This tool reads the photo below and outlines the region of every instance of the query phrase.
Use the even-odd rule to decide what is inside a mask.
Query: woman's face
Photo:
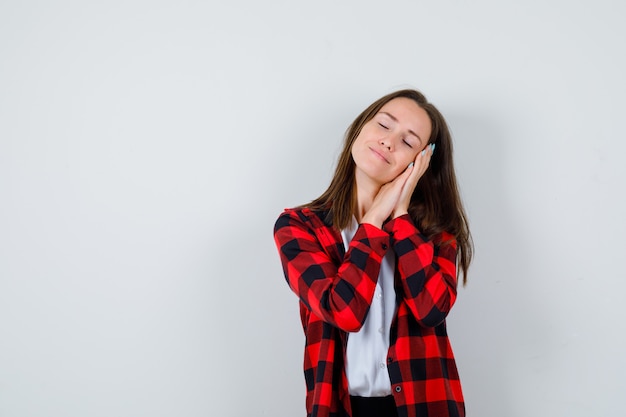
[[[428,142],[431,132],[431,122],[427,113],[414,101],[408,98],[400,97],[387,102],[374,117],[366,123],[352,145],[351,152],[356,165],[356,180],[367,178],[378,185],[382,185],[391,181],[406,169],[410,162],[414,161],[418,153],[424,149]]]

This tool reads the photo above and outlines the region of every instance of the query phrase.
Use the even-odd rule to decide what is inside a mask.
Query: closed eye
[[[378,125],[379,123],[379,127],[380,126],[386,130],[390,129],[388,128],[389,127],[379,122]]]
[[[403,141],[409,148],[413,148],[413,146],[405,139],[403,139]]]

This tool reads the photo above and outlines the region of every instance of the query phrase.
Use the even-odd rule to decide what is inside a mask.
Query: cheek
[[[401,163],[403,164],[395,164],[393,168],[389,168],[385,170],[384,177],[384,182],[389,182],[393,180],[403,173],[408,166],[408,162],[407,164]]]
[[[419,152],[420,151],[415,151],[411,150],[411,151],[406,152],[401,159],[401,164],[403,164],[405,168],[412,162],[414,162]]]
[[[351,153],[353,154],[355,153],[355,149],[357,149],[360,145],[361,140],[361,136],[360,135],[356,137],[351,146]]]
[[[406,165],[401,165],[397,166],[393,173],[393,175],[392,179],[397,177],[398,176],[403,173],[408,166],[408,162]]]
[[[402,157],[397,159],[393,174],[393,179],[399,175],[404,172],[411,162],[414,162],[417,156],[418,152],[409,152],[403,153]]]
[[[355,163],[358,157],[359,150],[356,142],[354,142],[351,147],[350,152],[351,155],[354,162],[355,160]]]

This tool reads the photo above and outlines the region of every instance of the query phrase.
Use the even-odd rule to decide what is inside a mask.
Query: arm
[[[394,219],[385,225],[385,229],[392,234],[393,247],[397,257],[397,266],[401,281],[402,297],[409,309],[416,319],[422,326],[429,327],[437,326],[446,318],[456,299],[457,282],[456,269],[456,241],[452,235],[447,233],[440,234],[433,240],[427,240],[417,229],[408,215],[404,215]]]
[[[311,312],[323,320],[345,331],[358,331],[365,320],[375,289],[381,262],[389,244],[389,234],[369,224],[360,224],[339,266],[332,260],[317,236],[330,232],[323,224],[313,226],[312,221],[304,221],[295,211],[285,211],[278,219],[275,225],[274,236],[287,282],[292,290]],[[331,238],[333,244],[341,243]]]

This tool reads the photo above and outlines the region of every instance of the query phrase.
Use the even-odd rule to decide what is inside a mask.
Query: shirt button
[[[382,293],[379,292],[377,295],[378,300],[379,299],[382,298]]]
[[[382,244],[382,248],[383,250],[387,250],[388,247],[387,244]]]
[[[378,331],[378,332],[382,334],[384,330],[383,328],[379,328]]]
[[[379,366],[381,369],[385,368],[386,364],[385,366],[385,363],[380,363]]]
[[[393,358],[392,357],[388,357],[387,361],[388,363],[392,363],[393,362]]]
[[[395,389],[395,391],[399,393],[400,391],[401,393],[402,389],[400,386],[396,386]]]

